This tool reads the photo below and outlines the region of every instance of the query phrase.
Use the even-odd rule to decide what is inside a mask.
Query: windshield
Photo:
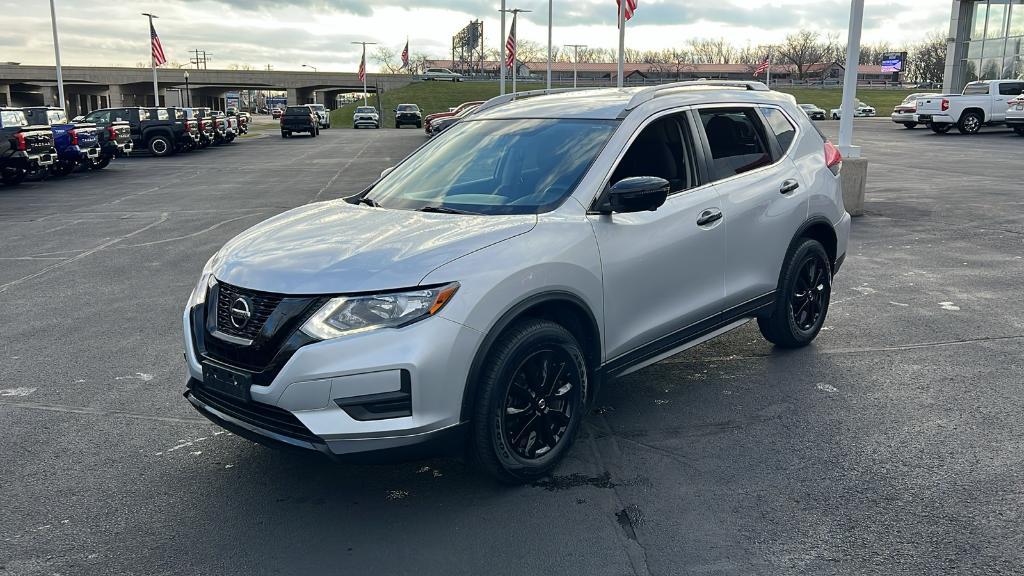
[[[457,124],[416,153],[378,183],[366,196],[381,207],[412,210],[443,208],[483,214],[535,214],[553,209],[568,197],[618,125],[615,121],[588,120],[514,119],[470,121]]]
[[[811,110],[812,110],[816,108],[816,106],[811,104],[803,104],[799,106],[804,109]]]
[[[27,120],[23,112],[19,111],[8,111],[0,111],[0,124],[4,127],[27,126],[28,124]]]
[[[401,112],[410,111],[418,111],[418,105],[404,104],[398,106],[397,110]]]
[[[985,83],[973,83],[966,86],[963,92],[964,95],[988,95],[990,90],[989,88],[989,84]]]
[[[373,107],[357,107],[355,111],[355,113],[368,113],[368,114],[377,112],[375,111],[377,110]]]
[[[312,108],[318,111],[324,111],[325,109],[324,105],[320,104],[314,104],[309,106]]]

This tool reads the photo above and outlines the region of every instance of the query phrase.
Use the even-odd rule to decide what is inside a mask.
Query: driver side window
[[[662,178],[670,183],[670,194],[681,192],[696,187],[698,182],[686,113],[678,113],[659,118],[647,125],[632,143],[614,171],[610,181],[611,186],[624,178],[644,176],[653,176]]]
[[[92,123],[109,123],[110,119],[110,111],[105,111],[103,112],[95,112],[90,114],[86,116],[85,121]]]

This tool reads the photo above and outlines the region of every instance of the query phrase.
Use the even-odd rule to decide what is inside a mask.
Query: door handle
[[[788,179],[784,181],[780,189],[780,194],[787,194],[793,192],[799,188],[799,182],[794,179]]]
[[[723,217],[723,213],[717,209],[707,209],[702,211],[697,220],[697,226],[705,226],[721,220]]]

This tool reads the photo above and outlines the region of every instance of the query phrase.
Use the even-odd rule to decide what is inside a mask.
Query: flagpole
[[[513,56],[512,69],[511,68],[512,86],[512,94],[516,94],[517,74],[517,62],[516,64],[518,49],[516,23],[518,12],[513,9],[513,19],[511,32],[513,43],[516,48],[516,52]]]
[[[375,45],[378,43],[372,42],[361,42],[355,41],[350,44],[358,44],[362,45],[362,55],[361,66],[363,70],[362,79],[363,84],[364,106],[368,106],[367,81],[366,82],[367,75],[365,54],[367,45]]]
[[[62,76],[62,71],[59,40],[58,35],[56,11],[55,6],[55,0],[50,0],[51,17],[55,56],[57,85],[61,109],[65,108],[64,88]]]
[[[627,0],[619,0],[618,22],[619,28],[619,42],[618,51],[617,74],[617,87],[623,88],[624,62],[625,25],[625,9]]]
[[[142,15],[147,16],[149,22],[150,34],[151,64],[153,81],[154,107],[160,107],[158,81],[155,58],[152,53],[153,49],[153,19],[159,17],[149,13],[142,13]]]
[[[547,66],[547,72],[546,87],[549,91],[551,88],[551,80],[552,72],[551,68],[552,64],[552,26],[553,4],[553,0],[548,0],[548,43]]]
[[[768,66],[766,70],[766,83],[770,89],[771,83],[771,70],[773,58],[773,47],[769,45],[768,50]]]
[[[505,62],[506,58],[505,49],[505,44],[506,40],[505,33],[505,21],[506,7],[505,0],[501,0],[500,18],[501,32],[499,40],[500,40],[500,79],[499,83],[500,95],[505,95],[505,77],[506,71]]]

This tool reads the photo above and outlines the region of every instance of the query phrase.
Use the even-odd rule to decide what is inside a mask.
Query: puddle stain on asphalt
[[[613,488],[618,485],[611,481],[610,473],[606,472],[597,476],[588,476],[583,474],[577,473],[562,476],[554,475],[532,483],[532,487],[543,488],[548,491],[558,491],[585,486],[589,486],[599,488]]]
[[[622,510],[616,513],[616,518],[618,523],[626,535],[630,540],[637,541],[636,529],[642,527],[645,521],[644,513],[635,505],[632,504],[627,506]]]

